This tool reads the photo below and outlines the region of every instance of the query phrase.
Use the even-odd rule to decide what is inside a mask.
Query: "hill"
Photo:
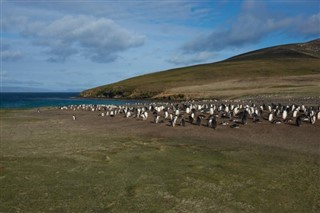
[[[258,50],[242,54],[219,62],[185,67],[143,75],[128,79],[115,83],[98,87],[83,91],[80,96],[87,97],[128,98],[181,99],[197,99],[220,98],[239,98],[247,96],[259,96],[263,95],[278,96],[320,96],[320,38],[312,41],[304,43],[282,45]]]

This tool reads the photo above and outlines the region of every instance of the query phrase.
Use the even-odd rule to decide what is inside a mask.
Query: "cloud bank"
[[[185,43],[181,48],[182,52],[186,54],[196,53],[205,51],[212,52],[220,51],[224,49],[236,47],[242,47],[249,44],[255,44],[274,33],[284,33],[287,35],[299,35],[305,38],[320,35],[320,13],[314,14],[308,17],[304,16],[286,17],[268,11],[262,3],[253,1],[246,1],[242,6],[242,8],[239,14],[235,19],[231,21],[231,25],[228,27],[221,27],[212,31],[211,33],[199,36],[192,40]]]
[[[22,54],[21,51],[17,50],[12,50],[12,49],[9,45],[5,44],[2,44],[1,49],[1,60],[4,62],[13,62],[18,60],[22,58]],[[2,42],[6,42],[4,39]]]
[[[81,15],[77,16],[68,16],[53,21],[49,24],[38,22],[29,22],[22,31],[22,35],[30,38],[33,40],[33,44],[44,48],[47,55],[49,56],[48,61],[55,62],[63,62],[73,55],[80,55],[94,62],[105,63],[111,62],[117,59],[119,53],[128,49],[144,45],[145,37],[125,29],[118,25],[112,20],[105,18],[98,18],[90,16]]]

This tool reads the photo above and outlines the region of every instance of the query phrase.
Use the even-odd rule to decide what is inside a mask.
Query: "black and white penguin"
[[[195,113],[193,111],[190,116],[189,114],[189,123],[192,124],[193,124],[194,118]]]
[[[273,117],[274,117],[273,113],[269,113],[268,116],[268,121],[271,122],[273,121]]]
[[[240,119],[241,117],[241,122],[243,125],[247,124],[248,114],[248,112],[247,111],[243,111],[243,114],[242,112]]]
[[[284,110],[282,113],[282,119],[285,121],[287,117],[288,113],[287,114],[287,110]]]
[[[183,115],[179,115],[179,117],[178,117],[180,122],[180,126],[185,126],[185,120]]]
[[[316,120],[316,116],[314,115],[310,117],[310,122],[311,124],[315,124]]]
[[[160,117],[156,111],[153,113],[154,121],[154,123],[157,123],[155,124],[159,123]]]
[[[258,115],[255,111],[255,114],[254,112],[252,116],[253,118],[253,122],[256,123],[260,122],[260,118],[259,113]]]
[[[206,117],[203,115],[199,115],[198,117],[197,115],[196,125],[201,126],[202,119]]]
[[[208,120],[207,126],[210,128],[216,129],[217,125],[217,121],[215,116],[211,115]]]
[[[172,118],[171,122],[171,126],[174,127],[175,127],[176,123],[177,125],[178,116],[176,115]]]
[[[237,124],[233,124],[229,127],[234,128],[239,128],[239,125]]]
[[[298,116],[296,119],[296,126],[299,126],[297,127],[301,126],[302,120],[301,116]]]

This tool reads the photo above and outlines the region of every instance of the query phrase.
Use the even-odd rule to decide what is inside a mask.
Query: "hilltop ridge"
[[[289,58],[320,58],[320,39],[316,39],[305,43],[293,44],[282,45],[278,46],[270,47],[262,49],[249,52],[232,57],[226,60],[240,60],[257,59],[261,59],[266,58],[273,59],[282,58],[280,59]]]
[[[316,39],[305,43],[289,44],[270,47],[241,54],[219,62],[190,66],[142,75],[114,83],[86,90],[80,94],[84,97],[121,98],[135,98],[140,99],[144,98],[159,99],[196,99],[219,98],[239,98],[249,96],[261,95],[278,96],[302,96],[306,95],[315,96],[320,96],[320,39]]]

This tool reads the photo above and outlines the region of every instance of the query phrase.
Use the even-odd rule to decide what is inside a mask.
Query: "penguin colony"
[[[215,129],[219,126],[229,126],[232,128],[239,128],[240,126],[244,126],[249,122],[257,123],[264,122],[269,122],[273,124],[280,124],[285,123],[300,126],[307,123],[314,124],[318,120],[320,120],[320,106],[313,106],[297,105],[293,104],[289,105],[273,104],[263,104],[259,105],[253,104],[248,105],[237,103],[230,104],[220,103],[221,104],[201,102],[200,103],[190,102],[182,102],[180,103],[155,103],[128,105],[75,105],[63,106],[58,108],[62,110],[71,110],[75,111],[82,110],[95,112],[99,112],[99,116],[106,117],[110,117],[121,116],[127,118],[132,118],[144,120],[152,119],[154,124],[168,122],[169,126],[173,127],[190,125],[205,126],[209,128]],[[73,120],[76,120],[76,116],[73,114]]]

